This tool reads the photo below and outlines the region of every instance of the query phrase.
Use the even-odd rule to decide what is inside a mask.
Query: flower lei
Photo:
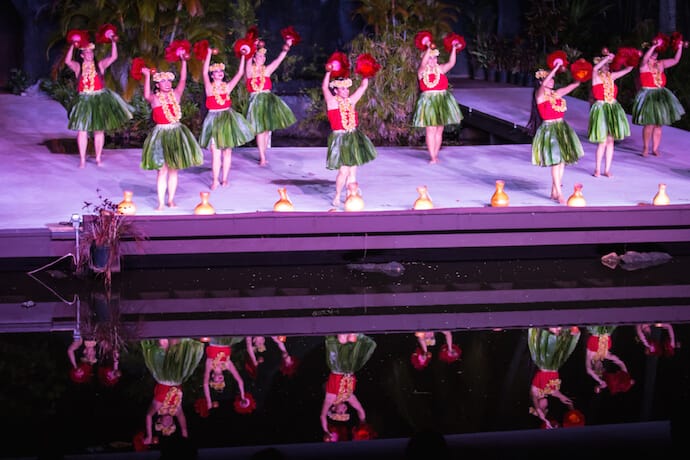
[[[607,103],[612,103],[615,101],[614,94],[614,83],[611,77],[611,72],[607,71],[602,71],[598,73],[602,80],[604,92],[604,101]]]
[[[94,91],[94,82],[96,74],[95,66],[94,62],[84,62],[82,65],[82,75],[81,80],[83,88],[83,91]]]
[[[440,80],[441,70],[439,65],[430,66],[432,65],[427,65],[425,69],[422,73],[422,79],[427,88],[434,88],[439,84]],[[432,82],[429,78],[433,74],[434,78]]]
[[[546,99],[548,100],[552,109],[557,112],[566,112],[567,108],[566,100],[559,96],[556,92],[546,88],[545,95]]]
[[[252,64],[252,77],[250,80],[250,84],[253,91],[255,92],[263,90],[265,81],[265,65],[260,65]]]
[[[182,396],[182,392],[179,388],[175,387],[171,387],[167,392],[161,407],[157,410],[159,415],[175,415],[180,405]]]
[[[214,81],[212,84],[212,93],[214,97],[217,104],[223,105],[227,102],[229,94],[228,84],[225,82],[219,81],[221,82]]]
[[[603,360],[606,356],[608,352],[609,336],[610,335],[605,334],[598,336],[598,348],[594,357],[594,359]]]
[[[346,401],[352,396],[354,389],[355,380],[353,374],[344,374],[340,382],[336,399],[333,404],[338,404],[342,402]]]
[[[654,65],[649,65],[650,70],[652,74],[654,81],[656,87],[661,87],[663,86],[662,75],[663,69],[659,69],[658,62],[655,62]]]
[[[157,96],[165,116],[169,123],[174,123],[178,122],[181,118],[181,109],[179,103],[176,98],[172,91],[168,92],[158,92]]]
[[[356,119],[355,117],[356,113],[352,104],[349,98],[343,98],[339,96],[336,96],[336,101],[338,102],[338,106],[342,125],[345,130],[349,131],[353,130],[356,126]]]

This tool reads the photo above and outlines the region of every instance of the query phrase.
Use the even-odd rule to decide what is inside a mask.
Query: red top
[[[600,83],[601,84],[597,84],[592,87],[592,92],[594,97],[597,101],[601,101],[605,100],[604,93],[604,85]],[[614,88],[613,92],[613,96],[614,100],[616,98],[618,93],[618,87],[614,83],[613,88]]]
[[[542,395],[547,395],[552,393],[552,392],[560,389],[561,380],[558,371],[542,370],[538,370],[535,374],[532,380],[532,385],[540,390]]]
[[[99,74],[97,72],[94,76],[93,86],[92,90],[95,91],[101,90],[103,87],[103,83],[101,78]],[[78,87],[78,91],[80,92],[84,92],[85,80],[84,76],[83,75],[81,76],[83,77],[79,78]]]
[[[438,84],[433,87],[429,87],[425,84],[423,79],[419,79],[419,84],[421,91],[427,91],[431,90],[438,91],[442,91],[448,89],[448,80],[445,74],[440,73],[438,78],[439,78]],[[429,77],[430,83],[433,83],[435,80],[435,74],[430,74]]]
[[[252,85],[252,80],[255,85],[259,85],[260,79],[257,77],[253,77],[250,79],[246,79],[246,87],[249,93],[251,93],[258,91],[270,91],[272,88],[272,83],[270,78],[264,76],[264,81],[263,88],[259,88],[255,91]]]
[[[335,131],[338,130],[343,130],[345,129],[342,122],[342,118],[339,109],[332,109],[327,111],[328,118],[330,123],[331,129]],[[355,110],[355,127],[358,126],[358,114]]]
[[[356,385],[356,377],[352,374],[340,374],[330,373],[326,386],[326,393],[338,395],[334,404],[347,400],[354,392]]]
[[[666,86],[666,78],[665,74],[662,70],[659,74],[660,74],[660,84],[655,83],[654,74],[651,72],[640,72],[640,83],[643,88],[662,88]]]
[[[587,341],[587,350],[595,352],[601,351],[599,350],[600,342],[600,338],[603,338],[603,336],[591,335]],[[610,349],[612,344],[612,340],[610,335],[606,337],[606,350]]]
[[[153,109],[152,113],[152,117],[155,123],[163,125],[164,124],[171,124],[171,122],[166,117],[162,106],[158,106]],[[169,105],[170,110],[172,111],[172,107],[173,106]]]
[[[220,94],[219,97],[223,103],[219,104],[215,96],[207,96],[205,103],[207,109],[213,110],[226,109],[231,107],[232,102],[229,94]]]
[[[226,361],[230,358],[231,354],[231,347],[226,345],[208,345],[206,349],[206,354],[207,358],[213,359],[217,359],[220,361]]]
[[[539,103],[537,107],[540,115],[542,119],[546,121],[551,120],[563,119],[565,112],[558,112],[552,108],[551,101],[547,100],[545,102]],[[564,101],[560,97],[557,101],[557,105],[561,105]]]

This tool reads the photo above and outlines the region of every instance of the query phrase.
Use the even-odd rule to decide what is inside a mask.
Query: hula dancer
[[[77,141],[80,158],[80,168],[84,168],[86,164],[86,153],[88,142],[88,133],[93,131],[96,162],[98,166],[102,166],[102,154],[104,143],[104,132],[115,130],[122,127],[128,120],[132,119],[132,108],[116,93],[104,87],[104,75],[106,70],[118,57],[116,41],[117,37],[113,32],[108,35],[111,46],[111,54],[96,63],[94,56],[95,44],[88,41],[88,37],[81,36],[82,41],[76,41],[73,37],[64,62],[74,73],[78,81],[78,97],[69,114],[68,128],[77,132]],[[75,47],[79,49],[82,60],[81,64],[73,60],[73,54]]]
[[[180,81],[176,88],[172,89],[172,82],[176,76],[171,72],[155,72],[152,78],[156,85],[156,91],[152,93],[150,87],[151,69],[143,68],[142,73],[144,77],[144,97],[151,106],[153,119],[156,125],[143,144],[141,168],[148,170],[158,170],[157,183],[158,206],[155,210],[162,210],[165,200],[166,190],[168,195],[167,205],[172,208],[176,207],[174,199],[178,181],[178,170],[203,164],[203,154],[201,148],[191,131],[184,125],[180,123],[182,114],[180,104],[180,100],[184,90],[187,76],[187,67],[186,56],[180,56],[182,61],[180,75]]]
[[[269,145],[269,136],[272,131],[289,127],[296,122],[295,115],[285,102],[271,92],[272,87],[271,76],[286,57],[293,43],[293,38],[287,38],[279,55],[270,64],[266,65],[266,49],[263,41],[257,41],[258,46],[251,59],[251,64],[246,66],[246,87],[249,93],[249,103],[246,117],[256,134],[256,141],[259,152],[260,160],[259,165],[265,167],[268,163],[266,156],[266,151]]]
[[[591,376],[597,383],[594,389],[595,393],[600,393],[601,390],[609,387],[609,380],[615,387],[609,389],[611,393],[622,392],[628,391],[635,381],[630,378],[627,367],[621,359],[610,351],[613,343],[612,338],[613,331],[616,329],[616,325],[602,325],[600,326],[587,326],[587,329],[590,334],[586,344],[586,355],[585,366],[587,374]],[[609,361],[617,366],[619,369],[618,373],[609,372],[606,368],[605,361]]]
[[[210,389],[221,392],[226,388],[224,371],[229,371],[237,383],[241,401],[248,403],[245,395],[244,382],[231,358],[232,354],[232,346],[243,341],[243,337],[212,337],[206,348],[206,356],[204,376],[204,393],[207,406],[209,410],[218,405],[212,401]]]
[[[614,54],[609,53],[604,56],[595,58],[592,76],[592,91],[595,101],[589,111],[588,137],[589,141],[598,144],[596,148],[594,177],[600,177],[600,165],[605,156],[605,163],[604,176],[612,178],[611,169],[615,140],[621,140],[630,135],[630,127],[625,112],[620,104],[616,99],[618,90],[615,80],[629,73],[634,68],[630,66],[618,71],[610,72],[609,65],[614,58]]]
[[[200,137],[200,146],[211,149],[212,157],[212,179],[211,190],[215,190],[220,184],[224,187],[228,186],[228,178],[231,165],[232,148],[245,144],[254,138],[254,132],[245,118],[231,107],[232,103],[231,93],[242,77],[245,67],[245,54],[241,55],[238,71],[229,82],[225,82],[225,65],[221,63],[210,64],[211,56],[217,53],[217,50],[209,48],[204,62],[203,73],[206,98],[206,106],[208,113],[204,120]],[[221,153],[222,155],[222,181],[220,175],[221,169]]]
[[[415,43],[420,42],[424,50],[417,74],[421,92],[417,101],[412,119],[413,126],[417,128],[425,128],[425,139],[430,158],[429,163],[434,164],[438,163],[445,125],[456,125],[461,123],[463,116],[457,102],[449,89],[448,79],[445,74],[455,66],[457,51],[463,49],[464,41],[458,36],[451,44],[449,50],[450,54],[448,62],[441,65],[438,61],[439,51],[432,42],[429,34],[426,38],[417,39]]]
[[[566,101],[563,97],[575,89],[581,82],[576,81],[564,87],[554,90],[554,76],[563,65],[562,60],[557,60],[551,72],[541,69],[535,73],[539,86],[535,88],[532,100],[532,107],[530,119],[527,126],[528,133],[533,136],[532,147],[532,164],[544,167],[551,167],[552,185],[550,198],[564,205],[566,200],[562,193],[562,182],[565,165],[576,163],[584,154],[583,148],[577,135],[564,119],[567,108]]]
[[[176,430],[175,417],[179,424],[182,437],[188,438],[186,418],[182,408],[182,400],[183,396],[182,385],[194,372],[204,354],[204,347],[203,343],[193,339],[164,339],[155,340],[141,340],[141,346],[145,364],[156,382],[153,399],[146,415],[146,433],[143,443],[148,444],[153,443],[153,417],[157,416],[155,427],[156,431],[160,431],[164,436],[171,436]]]
[[[643,56],[639,67],[641,88],[635,96],[632,109],[632,122],[636,125],[643,125],[643,147],[642,156],[647,158],[651,143],[652,155],[660,156],[659,148],[663,125],[670,125],[679,120],[686,112],[677,97],[666,87],[666,77],[664,70],[677,64],[682,56],[682,50],[685,44],[682,40],[677,40],[675,54],[673,58],[658,60],[658,49],[664,42],[657,37]]]

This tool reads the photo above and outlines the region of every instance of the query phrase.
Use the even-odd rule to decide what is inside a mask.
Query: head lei
[[[164,80],[167,80],[172,81],[175,79],[175,75],[171,72],[156,72],[153,77],[153,81],[156,82],[160,82]]]
[[[352,80],[348,78],[341,78],[333,80],[329,83],[329,88],[348,88],[352,86]]]
[[[224,389],[226,385],[225,381],[221,381],[217,381],[219,382],[213,381],[209,382],[209,386],[213,389],[218,392],[222,392]]]
[[[535,72],[535,78],[539,80],[543,80],[548,76],[549,72],[543,69],[539,69],[539,70]]]
[[[605,58],[601,56],[598,56],[593,58],[593,62],[595,65],[602,61]]]
[[[220,71],[224,71],[225,69],[225,65],[222,63],[215,63],[211,65],[210,64],[209,71],[211,72]]]
[[[436,49],[431,49],[428,56],[435,57],[439,56],[440,52],[439,50],[435,48]]]
[[[81,50],[94,50],[95,48],[95,44],[92,42],[90,42],[85,45],[79,48]]]
[[[327,414],[330,419],[337,421],[347,421],[351,418],[349,413],[338,413],[331,410]]]
[[[176,426],[173,422],[171,425],[163,425],[162,423],[158,422],[155,425],[155,430],[159,431],[165,436],[171,436],[176,430]]]
[[[260,55],[265,55],[266,53],[266,48],[264,47],[260,47],[256,50],[255,54]]]

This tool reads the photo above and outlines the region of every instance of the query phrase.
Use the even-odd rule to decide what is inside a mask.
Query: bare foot
[[[340,196],[337,196],[333,199],[332,204],[332,205],[336,207],[336,208],[340,206]]]
[[[595,177],[599,177],[600,175],[600,174],[599,170],[595,170],[592,175]]]
[[[218,180],[214,179],[210,188],[212,190],[216,190],[218,188],[219,184]]]
[[[85,168],[86,165],[85,162],[80,162],[79,168],[81,169]]]
[[[100,157],[97,157],[96,159],[96,163],[98,167],[102,166],[102,161]]]
[[[224,187],[228,187],[229,183],[228,180],[223,180],[221,184],[223,188]]]
[[[647,151],[643,151],[641,155],[643,157],[648,157],[648,153]]]
[[[553,195],[552,193],[551,198],[551,199],[561,204],[566,204],[567,201],[563,195]]]
[[[158,204],[160,205],[156,208],[155,207],[155,211],[162,211],[164,209],[162,204]]]
[[[611,178],[614,176],[608,171],[607,170],[604,174],[604,176],[609,177],[607,178]]]
[[[268,161],[266,160],[261,160],[259,164],[259,166],[264,167],[268,165]]]
[[[660,156],[660,152],[656,151],[654,151],[652,152],[654,156]]]
[[[168,203],[168,207],[172,208],[176,208],[177,206],[175,202],[173,201],[169,201]]]

